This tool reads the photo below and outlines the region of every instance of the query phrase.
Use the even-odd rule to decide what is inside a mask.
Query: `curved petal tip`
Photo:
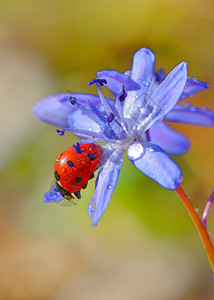
[[[146,175],[154,180],[165,188],[171,190],[175,190],[180,182],[182,181],[182,177],[181,170],[177,164],[169,157],[167,153],[158,146],[152,143],[148,142],[144,142],[140,143],[138,142],[130,145],[130,146],[127,152],[127,155],[130,160],[135,166],[137,168]]]
[[[56,202],[64,200],[63,196],[60,193],[56,185],[55,185],[44,195],[43,200],[45,203],[49,203]]]

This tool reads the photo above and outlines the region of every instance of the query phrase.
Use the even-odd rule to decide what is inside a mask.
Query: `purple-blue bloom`
[[[185,135],[169,126],[165,121],[182,123],[201,126],[214,126],[214,112],[204,107],[200,108],[193,105],[189,102],[177,104],[171,111],[147,130],[146,137],[145,134],[141,137],[155,143],[171,155],[181,155],[187,152],[190,147],[190,141]],[[110,91],[119,97],[120,101],[123,101],[127,95],[128,90],[135,94],[139,93],[146,98],[150,97],[152,93],[166,77],[165,71],[161,69],[154,71],[155,56],[152,53],[152,61],[149,61],[145,51],[145,58],[139,63],[140,52],[142,49],[134,55],[132,71],[126,71],[124,74],[117,71],[105,70],[97,73],[98,79],[93,79],[89,84],[97,83],[98,81],[99,85],[107,87]],[[68,97],[75,97],[79,103],[85,105],[88,100],[94,104],[103,114],[103,107],[99,105],[99,97],[95,95],[75,93],[63,93],[56,95],[52,95],[42,100],[35,106],[34,111],[37,117],[43,121],[59,127],[74,127],[72,115],[74,112],[77,118],[82,116],[82,111],[77,112],[77,108],[72,107],[68,101]],[[195,94],[208,88],[208,84],[204,82],[199,81],[195,78],[188,78],[181,95],[179,101],[183,100]],[[139,68],[139,73],[143,72],[146,74],[141,74],[145,80],[139,84],[134,75],[137,68]],[[149,89],[146,88],[147,93],[145,96],[145,90],[139,87],[149,84]],[[107,98],[109,105],[114,107],[114,100]],[[91,128],[96,125],[89,121]],[[74,125],[78,127],[77,120]],[[84,124],[86,129],[88,124]]]
[[[192,105],[189,101],[183,104],[178,104],[168,113],[151,127],[147,132],[147,139],[158,145],[168,153],[171,155],[181,155],[185,153],[189,150],[191,144],[189,139],[183,134],[169,126],[165,121],[181,123],[202,126],[214,126],[214,112],[204,107],[200,108]],[[144,70],[148,70],[143,66],[137,66],[138,62],[138,51],[134,56],[132,70],[124,72],[124,74],[117,71],[105,70],[97,73],[98,78],[105,78],[107,81],[106,88],[116,95],[121,92],[121,86],[128,90],[134,89],[137,90],[141,90],[136,85],[135,77],[132,74],[134,69],[138,67]],[[183,100],[195,94],[208,88],[209,86],[207,83],[199,81],[195,78],[190,78],[188,77],[181,95],[180,96],[179,101]],[[154,72],[154,66],[152,66],[152,70],[149,70],[150,74],[152,73],[152,78],[147,75],[147,79],[151,82],[149,89],[148,88],[146,97],[150,97],[153,92],[161,83],[166,77],[166,73],[162,68]],[[141,82],[142,85],[146,83]]]
[[[81,137],[86,137],[89,139],[80,143],[87,143],[91,142],[96,143],[103,142],[106,144],[102,146],[102,157],[98,167],[102,167],[98,174],[95,186],[95,193],[89,205],[89,215],[92,220],[92,225],[96,226],[106,209],[117,184],[125,151],[129,159],[135,167],[167,189],[175,190],[182,180],[182,175],[179,167],[160,146],[148,141],[147,134],[148,130],[166,116],[169,112],[173,110],[181,96],[187,81],[187,67],[185,62],[181,63],[176,67],[163,79],[161,83],[154,85],[154,54],[148,49],[142,48],[135,54],[132,68],[131,77],[126,77],[130,84],[121,83],[119,92],[115,92],[116,96],[116,100],[105,98],[100,88],[100,82],[97,80],[91,82],[97,85],[98,96],[71,93],[69,94],[61,94],[46,98],[36,105],[34,112],[41,120],[62,127],[68,127],[61,132],[70,131]],[[53,187],[50,192],[46,193],[44,200],[47,202],[52,200],[51,194],[54,193]],[[58,201],[61,196],[56,193],[54,196],[54,201]],[[102,86],[106,82],[101,80]],[[106,81],[108,86],[108,79],[104,78]]]

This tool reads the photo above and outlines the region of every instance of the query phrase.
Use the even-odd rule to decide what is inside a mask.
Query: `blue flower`
[[[185,135],[169,126],[165,121],[170,122],[174,122],[202,126],[214,126],[214,112],[204,107],[200,108],[193,105],[189,102],[177,104],[171,111],[147,130],[147,139],[155,143],[171,155],[181,155],[185,153],[189,150],[191,144],[189,139]],[[116,95],[120,92],[122,85],[126,90],[130,90],[132,86],[137,90],[135,79],[133,75],[133,70],[138,67],[142,69],[147,70],[143,64],[138,64],[139,51],[134,56],[132,71],[126,71],[124,74],[117,71],[105,70],[97,73],[98,78],[105,78],[108,83],[104,86]],[[199,81],[195,78],[190,78],[188,77],[181,95],[179,101],[183,100],[195,94],[208,88],[209,86],[207,83]],[[164,70],[160,69],[154,72],[154,61],[149,73],[146,81],[152,81],[145,97],[149,97],[153,92],[161,83],[166,78],[166,74]],[[153,74],[151,78],[151,73]]]
[[[190,141],[185,135],[169,126],[165,121],[182,123],[201,126],[214,126],[214,112],[204,107],[200,108],[193,105],[189,102],[178,104],[160,120],[151,126],[143,136],[143,138],[155,143],[171,155],[181,155],[187,152],[190,147]],[[147,62],[146,55],[144,60],[142,53],[146,52],[147,49],[144,48],[135,53],[133,61],[133,71],[126,71],[124,74],[117,71],[105,70],[97,73],[98,78],[105,79],[107,83],[103,83],[103,85],[116,95],[121,94],[124,98],[124,92],[133,90],[133,93],[143,92],[142,89],[139,89],[139,85],[132,74],[138,67],[141,72],[145,72],[144,77],[145,84],[151,84],[145,96],[145,97],[149,97],[162,81],[166,78],[166,74],[164,70],[160,69],[154,72],[154,65],[155,61],[153,53],[152,61],[149,62],[151,65],[146,67]],[[97,105],[101,113],[103,113],[103,108],[99,106],[99,97],[91,94],[62,93],[57,95],[52,95],[40,101],[34,108],[34,112],[37,117],[43,121],[62,128],[72,126],[72,115],[75,111],[75,115],[81,114],[81,112],[77,112],[76,108],[72,107],[67,99],[70,97],[76,97],[79,103],[86,104],[86,99]],[[208,88],[208,84],[204,82],[199,81],[195,78],[190,78],[188,77],[181,95],[179,101],[183,100],[195,94]],[[107,98],[109,105],[114,106],[114,100]],[[142,81],[140,84],[144,84]]]
[[[108,80],[104,78],[93,80],[97,87],[98,96],[71,93],[48,97],[36,105],[34,113],[42,120],[61,127],[68,127],[60,132],[62,134],[66,131],[70,131],[81,137],[86,137],[89,139],[80,143],[86,143],[91,142],[95,143],[102,142],[106,143],[102,147],[102,157],[98,167],[104,166],[99,172],[95,185],[95,193],[89,205],[89,216],[92,220],[92,225],[96,226],[107,207],[118,180],[125,150],[129,159],[135,167],[167,189],[175,190],[182,179],[181,171],[179,167],[161,147],[147,140],[147,132],[156,123],[164,118],[174,108],[181,96],[187,80],[187,67],[185,62],[181,63],[170,72],[163,81],[154,88],[153,81],[154,71],[154,56],[152,52],[146,48],[142,48],[135,55],[132,69],[131,78],[128,78],[129,82],[129,86],[127,91],[124,86],[120,86],[120,92],[116,92],[116,101],[105,98],[99,85],[108,84]],[[58,194],[52,189],[45,195],[45,201],[51,201],[51,195],[54,194],[54,201],[62,200]]]

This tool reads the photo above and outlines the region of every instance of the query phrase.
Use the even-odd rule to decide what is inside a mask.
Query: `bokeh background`
[[[96,228],[92,228],[87,213],[87,206],[93,194],[94,182],[90,183],[77,207],[67,208],[52,204],[43,204],[42,195],[49,189],[52,179],[55,156],[77,140],[71,133],[59,138],[52,126],[39,122],[32,114],[33,105],[47,95],[67,90],[92,93],[96,90],[88,85],[89,80],[96,77],[96,72],[105,69],[116,69],[123,72],[131,67],[133,54],[143,46],[150,48],[156,55],[156,67],[164,67],[167,72],[182,61],[187,61],[189,75],[210,83],[210,89],[190,99],[194,104],[214,109],[214,36],[213,1],[188,0],[118,1],[86,0],[0,0],[0,99],[1,148],[0,171],[0,299],[38,300],[51,299],[55,300],[110,299],[138,300],[143,299],[213,299],[213,282],[211,269],[195,229],[181,202],[173,191],[167,191],[141,173],[125,160],[117,188],[106,212]],[[182,168],[184,179],[183,185],[201,214],[214,184],[214,129],[179,125],[174,127],[191,137],[192,147],[188,154],[174,158]],[[214,216],[212,211],[208,224],[211,234],[214,230]]]

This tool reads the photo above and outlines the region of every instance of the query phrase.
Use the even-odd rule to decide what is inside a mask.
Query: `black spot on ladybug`
[[[58,182],[60,180],[60,176],[56,170],[55,172],[55,178]]]
[[[80,177],[76,177],[76,179],[75,179],[77,183],[80,183],[84,180]]]
[[[95,156],[93,154],[89,153],[88,156],[89,159],[93,161],[94,159],[95,161]]]
[[[69,167],[73,167],[74,165],[75,164],[71,161],[69,160],[68,159],[67,164]]]

